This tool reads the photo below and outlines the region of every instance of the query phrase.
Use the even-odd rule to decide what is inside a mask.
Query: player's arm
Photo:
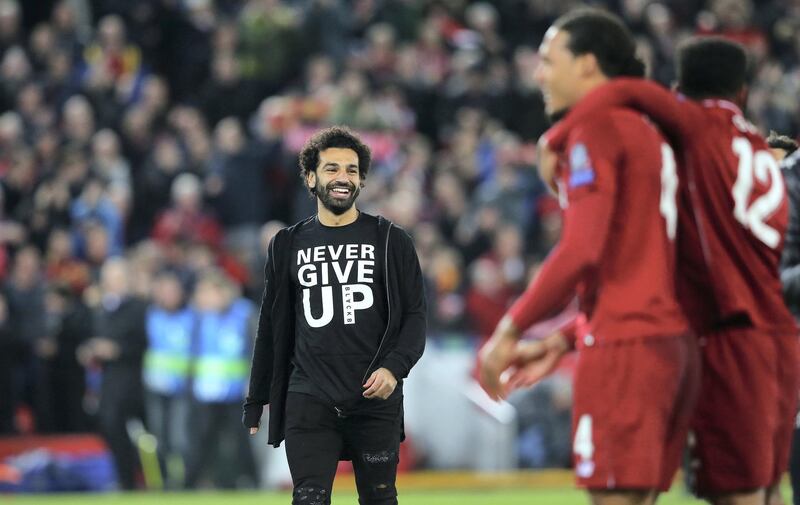
[[[563,152],[569,132],[588,118],[603,109],[618,107],[626,107],[635,109],[647,115],[658,125],[673,144],[677,146],[684,145],[693,137],[693,132],[698,123],[697,106],[688,99],[670,91],[659,84],[645,79],[629,78],[617,78],[594,90],[579,103],[571,109],[568,115],[544,134],[542,139],[553,152]]]
[[[614,204],[613,194],[602,191],[592,191],[570,202],[563,216],[563,228],[561,240],[548,256],[538,274],[520,298],[512,306],[506,315],[518,333],[562,310],[573,299],[578,282],[598,264],[604,250]]]
[[[499,324],[492,337],[481,351],[481,380],[484,388],[494,399],[504,395],[499,375],[510,366],[515,359],[516,345],[521,333],[534,324],[546,319],[565,307],[573,299],[578,283],[598,265],[604,251],[614,207],[616,188],[612,157],[593,157],[591,166],[579,174],[573,170],[567,183],[568,205],[563,214],[563,224],[561,240],[545,260],[540,271],[520,298],[515,302]]]
[[[274,250],[277,234],[271,241],[268,248],[268,256],[265,266],[265,284],[259,313],[250,374],[248,393],[243,408],[243,416],[242,420],[245,427],[249,428],[251,434],[257,433],[264,405],[269,403],[274,357],[272,324],[271,309],[273,305],[276,291],[275,286],[276,279]]]

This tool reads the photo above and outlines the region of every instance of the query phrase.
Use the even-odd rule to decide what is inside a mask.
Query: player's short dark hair
[[[747,82],[748,70],[747,54],[741,44],[716,36],[701,36],[690,38],[679,46],[677,53],[677,70],[679,91],[690,98],[733,98],[740,92]]]
[[[791,138],[785,135],[780,135],[774,131],[770,131],[770,133],[766,140],[770,148],[775,149],[780,149],[785,151],[787,156],[791,154],[798,149],[798,142]]]
[[[333,126],[316,133],[306,142],[299,155],[300,174],[304,182],[308,174],[316,171],[320,160],[319,155],[321,151],[330,148],[344,148],[353,150],[358,156],[360,179],[365,179],[369,171],[371,160],[371,150],[357,135],[344,126]]]
[[[610,78],[626,76],[631,77],[643,77],[645,73],[645,66],[643,61],[636,56],[636,45],[633,35],[620,18],[604,10],[596,8],[582,8],[570,12],[560,17],[554,22],[553,26],[569,34],[568,48],[574,55],[593,54],[603,74]]]

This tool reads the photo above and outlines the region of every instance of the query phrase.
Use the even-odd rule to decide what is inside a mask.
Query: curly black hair
[[[774,131],[770,131],[770,133],[766,140],[770,148],[777,149],[781,149],[785,151],[787,156],[791,154],[798,149],[798,143],[793,139],[784,135],[780,135]]]
[[[319,163],[319,155],[321,151],[330,148],[344,148],[351,149],[357,154],[359,165],[360,178],[364,180],[369,172],[372,154],[370,148],[354,133],[345,126],[333,126],[318,132],[311,137],[306,143],[299,154],[300,175],[305,184],[308,174],[317,170]],[[308,188],[310,193],[314,194],[313,188]]]
[[[676,66],[678,77],[678,88],[681,93],[693,99],[712,98],[734,98],[746,85],[749,79],[748,56],[742,44],[717,36],[696,36],[683,41],[677,49]]]

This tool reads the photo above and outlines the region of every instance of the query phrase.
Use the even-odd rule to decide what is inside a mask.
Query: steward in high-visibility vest
[[[241,482],[248,482],[254,485],[257,481],[256,465],[246,432],[237,427],[240,414],[239,405],[246,393],[255,319],[255,308],[251,302],[241,297],[238,286],[222,272],[212,270],[201,275],[196,287],[193,306],[198,319],[194,338],[194,355],[191,392],[193,397],[189,426],[190,440],[186,471],[186,488],[196,487],[203,473],[215,469],[215,486],[226,488],[234,487]]]
[[[252,352],[250,326],[254,313],[254,305],[248,300],[239,297],[226,308],[218,312],[200,312],[198,316],[196,357],[194,366],[193,393],[196,399],[203,402],[238,402],[244,398],[249,375],[249,360]]]
[[[192,310],[186,307],[171,311],[153,304],[148,310],[146,323],[149,347],[145,355],[144,364],[144,382],[147,390],[166,396],[175,396],[185,393],[187,389],[191,359],[192,334],[195,321],[195,316]]]
[[[184,286],[176,272],[162,271],[155,277],[153,285],[153,301],[146,313],[146,327],[149,346],[144,357],[143,376],[148,428],[158,441],[158,455],[164,465],[167,488],[174,489],[183,487],[183,466],[188,447],[187,427],[189,412],[189,388],[193,339],[196,322],[194,310],[186,305]]]

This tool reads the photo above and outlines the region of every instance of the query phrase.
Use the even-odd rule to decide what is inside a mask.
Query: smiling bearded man
[[[360,212],[354,205],[370,166],[371,151],[347,128],[334,127],[318,132],[306,144],[299,155],[302,181],[317,200],[317,215],[279,232],[269,245],[264,291],[243,423],[256,434],[265,403],[270,405],[268,442],[276,447],[284,440],[294,487],[293,504],[328,505],[339,459],[352,459],[361,505],[397,505],[396,475],[400,442],[403,438],[402,382],[422,354],[425,345],[426,313],[422,277],[413,242],[407,233],[384,218]]]

